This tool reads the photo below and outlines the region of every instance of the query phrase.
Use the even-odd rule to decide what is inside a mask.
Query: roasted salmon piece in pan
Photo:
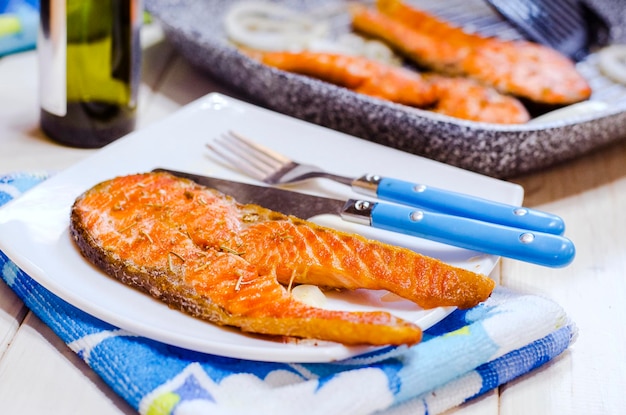
[[[496,89],[489,87],[470,79],[429,74],[422,74],[406,68],[394,66],[360,56],[310,51],[279,51],[267,52],[246,50],[249,56],[267,65],[286,71],[309,76],[344,87],[356,92],[397,103],[472,121],[505,124],[514,124],[527,122],[530,118],[528,112],[519,100],[513,97],[499,93]]]
[[[401,0],[377,0],[375,8],[357,4],[351,6],[352,23],[355,30],[383,40],[417,64],[443,74],[468,77],[495,88],[501,92],[524,98],[539,103],[550,105],[567,105],[588,99],[593,91],[570,59],[551,48],[531,42],[519,40],[509,41],[468,32]]]
[[[174,308],[216,324],[237,327],[246,332],[334,341],[346,344],[414,344],[422,340],[420,327],[384,312],[350,312],[329,310],[309,306],[292,296],[289,287],[303,283],[342,289],[366,288],[387,290],[427,308],[441,306],[471,307],[488,298],[494,287],[494,282],[486,276],[452,266],[409,250],[324,227],[254,205],[242,205],[230,197],[191,181],[164,173],[143,173],[114,178],[96,185],[77,198],[71,210],[70,231],[77,246],[85,257],[108,274],[126,284],[144,291]]]

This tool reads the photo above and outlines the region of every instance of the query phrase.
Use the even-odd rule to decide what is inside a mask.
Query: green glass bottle
[[[135,126],[138,87],[141,67],[140,29],[143,10],[141,0],[40,0],[40,26],[38,44],[40,83],[41,127],[48,136],[59,143],[82,148],[96,148],[101,147],[132,131]]]

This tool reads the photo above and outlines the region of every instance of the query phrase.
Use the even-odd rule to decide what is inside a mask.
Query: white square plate
[[[157,124],[135,132],[109,145],[82,162],[56,175],[0,209],[0,249],[35,280],[62,299],[100,319],[139,335],[192,350],[230,357],[264,361],[303,362],[325,362],[343,359],[373,350],[369,347],[350,347],[330,342],[307,342],[285,343],[247,334],[201,321],[169,308],[164,304],[109,277],[84,259],[70,237],[68,228],[70,209],[76,197],[99,182],[118,176],[164,168],[255,183],[212,158],[205,144],[223,132],[234,129],[284,153],[295,159],[314,163],[329,170],[350,176],[371,172],[407,180],[427,182],[432,185],[510,204],[521,204],[524,192],[520,186],[473,173],[376,144],[282,115],[218,94],[209,94]],[[486,274],[490,273],[499,259],[495,257],[425,240],[343,223],[330,217],[320,216],[314,221],[407,247],[455,265]],[[385,309],[426,329],[450,313],[452,308],[422,309],[407,301],[389,301],[384,292],[358,290],[329,297],[328,307],[342,309]],[[305,192],[336,197],[357,196],[345,186],[317,179],[301,187]]]

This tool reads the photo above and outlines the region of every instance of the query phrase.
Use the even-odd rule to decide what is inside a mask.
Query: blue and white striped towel
[[[567,349],[575,337],[576,329],[561,307],[546,298],[517,293],[499,286],[488,301],[470,310],[457,310],[425,333],[423,342],[411,348],[389,348],[340,362],[304,364],[254,362],[199,353],[160,343],[119,329],[89,315],[58,298],[43,288],[0,252],[0,275],[34,313],[55,331],[57,335],[121,396],[143,415],[174,414],[369,414],[373,413],[404,414],[437,414],[475,398],[550,361]],[[45,179],[43,175],[16,174],[0,177],[0,206]]]

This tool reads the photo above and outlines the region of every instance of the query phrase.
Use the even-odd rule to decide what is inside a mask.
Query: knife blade
[[[440,242],[455,246],[550,267],[562,267],[568,265],[575,258],[575,245],[563,236],[500,225],[468,218],[423,210],[415,207],[391,204],[361,199],[338,200],[270,187],[260,186],[189,173],[165,169],[155,169],[155,171],[166,172],[176,176],[186,178],[204,186],[215,189],[234,198],[238,202],[244,204],[256,204],[275,211],[305,219],[324,214],[335,214],[347,221]]]

